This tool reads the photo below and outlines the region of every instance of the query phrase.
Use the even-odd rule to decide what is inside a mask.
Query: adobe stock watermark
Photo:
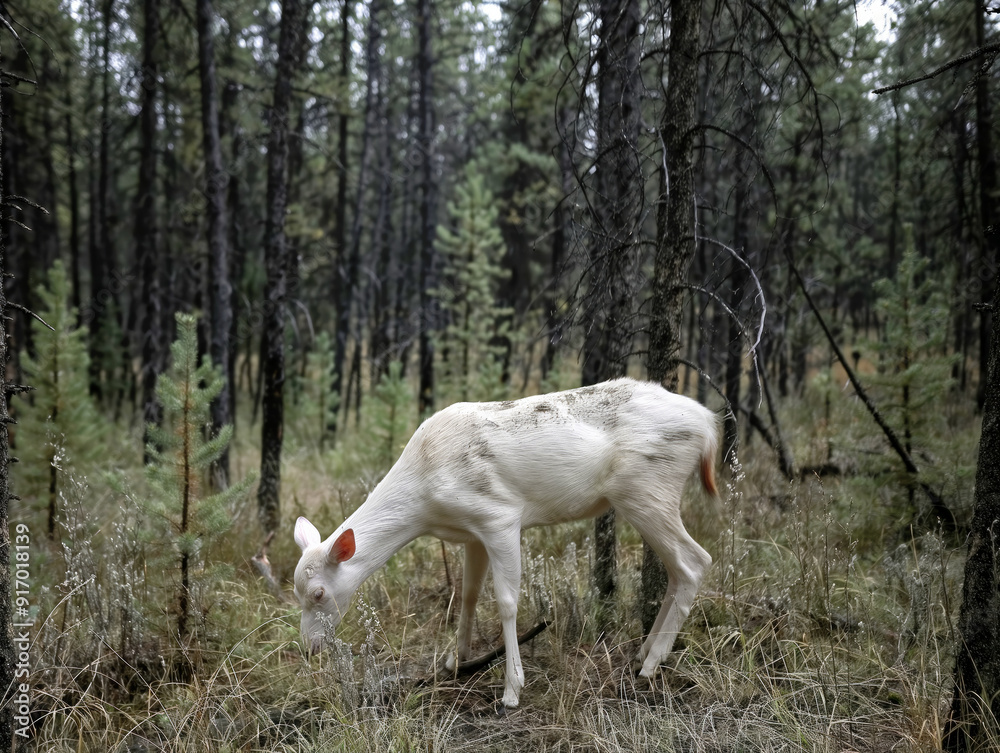
[[[31,644],[30,630],[34,625],[31,609],[31,538],[29,526],[19,522],[15,527],[13,554],[13,633],[15,652],[15,670],[12,702],[16,735],[24,739],[29,737],[31,721],[31,689],[29,681],[31,666],[30,652]]]

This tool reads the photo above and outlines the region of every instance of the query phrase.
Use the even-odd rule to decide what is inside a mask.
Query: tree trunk
[[[745,203],[745,191],[749,190],[749,186],[736,186],[734,221],[735,234],[734,251],[742,257],[729,259],[730,292],[728,304],[731,312],[727,317],[728,327],[726,346],[725,381],[725,397],[733,409],[727,413],[724,420],[723,459],[727,463],[733,463],[739,448],[738,415],[741,398],[741,383],[743,372],[743,331],[739,319],[748,278],[747,268],[741,260],[745,253],[747,230]],[[737,175],[743,176],[742,152],[736,159]]]
[[[661,194],[667,194],[657,213],[657,239],[655,250],[648,369],[650,378],[675,391],[677,387],[683,301],[681,289],[696,248],[693,156],[697,78],[700,43],[701,0],[670,0],[671,25],[667,88],[660,127],[665,150],[664,160],[665,174],[661,172]],[[646,632],[650,630],[666,589],[666,572],[660,558],[645,544],[640,595],[643,627]]]
[[[103,9],[101,116],[99,134],[97,185],[93,201],[94,211],[91,216],[90,255],[92,320],[88,323],[90,328],[90,391],[97,398],[102,398],[101,369],[107,364],[106,343],[108,336],[105,325],[109,311],[102,294],[106,290],[109,271],[109,255],[111,240],[109,226],[109,140],[111,71],[110,56],[110,29],[115,0],[106,0]]]
[[[140,360],[141,395],[144,427],[159,425],[162,417],[162,409],[155,395],[156,378],[165,368],[167,347],[162,329],[162,299],[157,244],[156,186],[157,158],[156,146],[157,126],[158,59],[155,52],[155,45],[159,35],[159,0],[144,0],[143,61],[143,80],[140,119],[140,151],[135,233],[137,256],[140,272],[140,299],[142,307]],[[145,437],[143,460],[147,464],[151,459],[145,448],[151,440],[147,433]]]
[[[376,105],[375,122],[382,124],[376,151],[379,156],[376,171],[380,176],[377,208],[372,230],[372,255],[376,260],[370,345],[371,384],[376,385],[383,374],[388,373],[390,341],[389,337],[392,279],[395,272],[392,262],[394,256],[391,241],[391,216],[390,205],[393,191],[392,168],[392,153],[386,108],[387,100],[385,89],[386,77],[383,68],[379,65],[378,94]]]
[[[79,316],[82,299],[80,275],[80,208],[78,182],[77,178],[75,133],[72,115],[73,105],[71,87],[67,85],[64,90],[64,102],[66,109],[64,120],[66,139],[67,180],[69,197],[69,243],[70,265],[72,285],[71,304],[77,311]]]
[[[559,310],[560,298],[559,282],[571,240],[572,224],[571,210],[567,199],[557,203],[554,215],[554,226],[550,265],[550,279],[546,294],[546,347],[541,364],[542,379],[546,378],[554,363],[557,349],[562,339],[563,324]],[[575,143],[573,124],[573,113],[567,106],[560,110],[559,116],[558,133],[565,135],[557,148],[562,194],[567,197],[572,192],[573,170],[572,160]]]
[[[421,191],[419,243],[420,252],[420,278],[419,305],[422,319],[419,326],[419,385],[418,408],[421,418],[433,411],[435,400],[434,367],[434,346],[431,334],[438,326],[438,303],[429,293],[437,284],[437,265],[434,244],[436,218],[435,205],[436,188],[433,169],[433,135],[434,131],[433,86],[433,58],[431,32],[431,0],[417,0],[418,52],[418,144],[421,150]]]
[[[346,269],[342,270],[341,282],[340,305],[337,315],[336,353],[339,360],[335,365],[335,379],[339,379],[343,367],[351,325],[351,315],[356,296],[359,298],[359,309],[364,312],[363,306],[357,293],[359,272],[363,213],[368,180],[372,133],[374,129],[375,82],[379,75],[379,57],[378,50],[381,34],[379,23],[380,0],[373,0],[368,9],[369,18],[366,48],[366,82],[361,149],[359,160],[357,191],[354,203],[349,244],[346,255]],[[351,373],[360,368],[361,340],[359,336],[355,341]],[[341,402],[346,424],[350,398],[346,394]],[[360,402],[360,378],[356,382],[357,398]],[[346,24],[343,33],[347,34]]]
[[[348,131],[350,108],[348,100],[351,48],[350,26],[351,4],[345,0],[342,5],[340,51],[340,75],[341,97],[338,103],[338,146],[336,218],[334,233],[335,254],[333,292],[337,318],[331,393],[339,399],[343,397],[344,367],[346,358],[350,316],[353,294],[353,287],[349,280],[347,240],[347,225],[346,210],[348,202],[347,191]],[[339,410],[331,413],[330,424],[327,428],[332,444],[336,439]]]
[[[585,345],[583,383],[589,384],[625,375],[634,334],[634,311],[639,263],[638,238],[642,213],[641,198],[642,173],[636,145],[639,139],[639,30],[640,8],[638,0],[602,0],[598,10],[601,21],[601,39],[597,57],[598,75],[597,158],[596,162],[595,237],[591,252],[593,270],[588,307],[593,313]],[[615,518],[612,509],[595,520],[595,560],[593,578],[599,597],[610,601],[616,586]]]
[[[965,567],[962,602],[958,623],[958,641],[955,669],[955,684],[951,713],[946,725],[943,746],[948,751],[963,753],[987,749],[989,741],[996,739],[997,731],[995,720],[1000,720],[1000,338],[994,330],[985,388],[982,430],[979,448],[972,521],[968,538],[968,555]],[[992,305],[995,311],[1000,305],[1000,286],[995,289]],[[984,724],[982,719],[993,719],[993,724]]]
[[[241,240],[239,217],[241,209],[241,198],[238,179],[231,175],[228,184],[226,200],[227,204],[229,261],[230,265],[229,278],[231,291],[230,302],[230,314],[229,359],[225,366],[228,374],[230,409],[230,421],[235,429],[237,420],[236,409],[236,395],[238,391],[237,362],[241,334],[237,315],[240,299],[239,285],[242,279],[246,254],[245,247]],[[230,116],[235,108],[240,86],[230,81],[223,89],[220,117],[220,133],[230,132],[231,169],[238,172],[242,167],[241,156],[244,142],[235,117]]]
[[[36,198],[41,206],[50,208],[50,212],[31,208],[31,219],[28,224],[34,229],[35,243],[34,254],[38,257],[39,267],[43,271],[48,270],[59,255],[59,226],[56,209],[59,205],[57,198],[57,182],[52,147],[54,140],[39,145],[39,159],[41,163],[39,193]],[[55,127],[52,118],[50,97],[41,101],[40,118],[42,133],[54,135]],[[46,89],[54,89],[58,82],[52,68],[51,58],[46,57],[39,88]]]
[[[1000,717],[1000,337],[995,329],[989,330],[990,314],[1000,310],[1000,286],[993,285],[990,312],[983,312],[982,326],[990,345],[980,391],[983,416],[978,458],[973,511],[958,628],[954,691],[951,714],[946,725],[943,748],[954,753],[986,749],[998,734],[996,724]],[[996,224],[995,206],[998,186],[996,157],[993,151],[987,81],[985,75],[977,81],[976,106],[980,180],[980,207],[982,215],[982,259],[991,264],[1000,263],[1000,229]],[[976,1],[977,42],[981,47],[985,38],[984,2]],[[983,724],[981,720],[990,718],[993,724]]]
[[[976,81],[976,130],[979,176],[979,201],[981,216],[982,251],[981,266],[988,268],[1000,259],[1000,228],[996,206],[1000,198],[996,156],[992,140],[993,125],[989,95],[990,75],[980,75]],[[980,384],[977,394],[977,401],[980,408],[985,406],[985,379],[991,354],[992,322],[996,308],[985,306],[981,309],[980,334]],[[983,47],[986,41],[985,0],[974,0],[976,8],[976,41],[978,47]],[[997,282],[992,277],[983,283],[982,300],[984,304],[994,300],[993,291]]]
[[[288,149],[287,140],[288,119],[292,90],[292,78],[297,65],[303,25],[301,0],[282,0],[282,9],[277,68],[270,117],[270,132],[268,142],[267,202],[265,224],[265,262],[267,278],[264,301],[264,329],[262,335],[262,406],[261,475],[258,491],[258,516],[265,536],[280,525],[280,468],[283,433],[283,396],[285,375],[284,338],[287,285],[287,248],[284,226],[287,198],[286,166]]]
[[[10,690],[6,692],[15,698],[19,693],[19,684],[15,682],[16,652],[13,637],[13,595],[11,589],[11,572],[10,505],[13,495],[10,487],[9,470],[11,461],[8,428],[12,420],[8,412],[8,399],[17,390],[7,381],[7,368],[9,359],[8,342],[8,320],[9,313],[4,284],[0,284],[0,687]],[[0,705],[0,751],[12,751],[14,731],[14,701]],[[6,280],[7,262],[6,233],[0,233],[0,283]],[[3,166],[0,161],[0,206],[7,207],[7,195],[5,190]],[[0,96],[0,153],[2,153],[3,127],[2,109],[7,96]]]
[[[214,13],[211,0],[197,0],[197,25],[203,147],[205,163],[205,195],[208,224],[209,276],[210,292],[209,351],[211,359],[222,375],[222,389],[211,404],[212,433],[215,437],[223,426],[230,423],[230,382],[229,373],[230,335],[232,323],[232,291],[229,275],[229,253],[227,233],[227,191],[229,176],[223,165],[220,135],[216,69],[214,57],[213,22]],[[229,454],[228,447],[211,467],[211,476],[216,489],[225,489],[229,483]]]

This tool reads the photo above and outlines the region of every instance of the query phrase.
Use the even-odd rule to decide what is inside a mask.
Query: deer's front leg
[[[478,540],[465,544],[465,556],[462,597],[457,637],[457,655],[450,655],[445,665],[447,672],[454,672],[458,664],[469,659],[471,651],[471,645],[476,606],[489,561],[486,549]]]
[[[487,550],[492,568],[495,592],[501,622],[506,654],[505,689],[502,702],[506,708],[516,708],[519,703],[519,694],[525,683],[524,673],[519,653],[516,619],[521,573],[520,540],[520,530],[515,526],[512,531],[505,532],[487,545]]]

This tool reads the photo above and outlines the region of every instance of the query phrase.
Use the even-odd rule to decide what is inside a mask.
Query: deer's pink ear
[[[304,552],[309,547],[321,542],[320,534],[316,527],[305,518],[300,516],[296,522],[294,532],[294,540]]]
[[[352,558],[356,552],[355,538],[353,529],[345,529],[332,544],[328,557],[329,564],[339,564]]]

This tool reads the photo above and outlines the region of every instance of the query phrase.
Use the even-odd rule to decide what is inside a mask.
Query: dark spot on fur
[[[470,485],[474,491],[485,496],[491,495],[492,487],[489,477],[485,474],[478,474],[470,480]]]
[[[658,466],[672,464],[676,462],[676,456],[671,453],[664,451],[654,452],[649,452],[643,453],[643,457],[653,465]]]
[[[535,407],[535,412],[549,412],[553,411],[553,407],[547,403],[541,403]]]
[[[485,439],[480,437],[473,441],[470,448],[473,456],[483,459],[490,459],[494,457],[494,454],[490,447],[489,443]]]
[[[668,431],[663,433],[662,437],[665,442],[672,443],[683,443],[690,442],[694,437],[693,433],[686,430],[672,432]]]

